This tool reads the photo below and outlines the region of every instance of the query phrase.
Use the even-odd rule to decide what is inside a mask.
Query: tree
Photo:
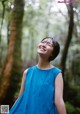
[[[2,48],[1,37],[1,35],[3,23],[5,12],[5,0],[2,0],[1,3],[3,8],[2,13],[1,25],[0,32],[0,61],[1,59],[0,64],[0,71],[1,73],[2,61],[2,50],[3,52]]]
[[[63,51],[60,65],[62,69],[63,73],[63,75],[64,75],[66,64],[66,62],[68,51],[72,37],[73,33],[74,23],[74,17],[73,4],[69,4],[68,8],[67,6],[68,10],[69,18],[70,18],[69,22],[68,33],[66,41],[64,47]]]
[[[14,7],[12,13],[12,17],[10,23],[10,32],[9,43],[7,55],[5,64],[2,70],[2,78],[0,88],[0,104],[9,104],[10,106],[12,105],[14,101],[13,102],[15,92],[17,91],[19,82],[21,78],[22,59],[21,58],[21,37],[22,31],[21,33],[22,29],[22,23],[24,12],[24,0],[15,0],[14,3]]]

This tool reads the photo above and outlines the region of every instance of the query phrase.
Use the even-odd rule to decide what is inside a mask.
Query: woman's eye
[[[51,46],[52,45],[48,42],[47,41],[47,45]]]
[[[46,41],[42,41],[41,43],[44,43],[49,46],[53,46],[52,45],[51,43]]]

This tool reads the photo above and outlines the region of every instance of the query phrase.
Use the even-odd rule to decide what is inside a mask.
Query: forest
[[[40,41],[45,37],[49,36],[52,37],[58,41],[60,45],[60,53],[58,56],[52,63],[55,66],[57,66],[62,69],[64,80],[64,97],[65,105],[67,110],[67,114],[80,114],[80,0],[74,0],[72,3],[71,0],[67,0],[71,2],[67,2],[69,3],[63,2],[59,2],[62,0],[0,0],[0,105],[8,105],[11,107],[14,103],[15,101],[18,97],[20,89],[22,77],[24,70],[31,66],[36,65],[37,63],[37,46]]]

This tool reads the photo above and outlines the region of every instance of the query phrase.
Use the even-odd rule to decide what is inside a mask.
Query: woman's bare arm
[[[60,72],[56,78],[55,83],[55,103],[58,113],[59,114],[67,114],[66,111],[65,105],[63,99],[63,81],[62,74]]]
[[[19,96],[23,93],[24,89],[25,80],[26,78],[26,74],[28,69],[26,69],[23,73],[23,75],[21,85]]]

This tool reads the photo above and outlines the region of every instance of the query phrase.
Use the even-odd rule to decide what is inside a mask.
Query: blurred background
[[[60,44],[61,49],[60,52],[59,56],[53,61],[52,60],[52,64],[62,69],[64,78],[64,99],[68,114],[80,114],[80,1],[78,0],[73,1],[73,3],[61,3],[62,0],[10,0],[0,0],[0,105],[8,105],[11,107],[17,98],[18,98],[21,82],[23,71],[30,66],[37,64],[37,45],[41,40],[42,39],[47,36],[54,37]]]

